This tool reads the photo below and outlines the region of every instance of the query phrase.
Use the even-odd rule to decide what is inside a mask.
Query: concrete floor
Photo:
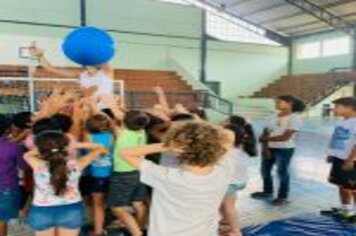
[[[249,168],[250,180],[248,187],[239,195],[239,202],[238,207],[241,219],[241,223],[244,227],[268,222],[274,220],[287,218],[308,213],[318,213],[320,209],[324,209],[333,206],[338,206],[338,200],[337,189],[326,182],[330,166],[325,161],[326,156],[325,153],[329,139],[332,126],[330,122],[326,122],[306,121],[304,130],[299,134],[298,141],[298,147],[292,163],[291,169],[293,174],[292,180],[290,204],[282,207],[273,207],[267,202],[255,200],[249,197],[250,193],[261,189],[261,183],[259,173],[259,166],[260,158],[251,159]],[[15,220],[11,225],[10,236],[23,236],[31,235],[27,229],[26,225]],[[256,123],[257,129],[262,126]]]

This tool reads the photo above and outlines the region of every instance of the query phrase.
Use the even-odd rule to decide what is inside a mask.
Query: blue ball
[[[115,44],[113,38],[105,31],[101,29],[93,27],[81,27],[70,32],[66,37],[62,45],[62,49],[64,53],[68,58],[74,62],[84,66],[96,66],[101,65],[106,63],[112,59],[115,53]]]

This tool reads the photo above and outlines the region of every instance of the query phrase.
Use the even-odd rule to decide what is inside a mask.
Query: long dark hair
[[[68,153],[67,148],[69,144],[69,140],[66,134],[56,131],[45,131],[36,136],[35,140],[35,144],[38,149],[41,158],[48,163],[49,170],[50,176],[50,182],[54,189],[55,195],[59,196],[63,195],[66,191],[67,187],[68,176],[67,159]]]
[[[229,123],[225,128],[229,129],[234,132],[236,137],[236,141],[235,146],[240,146],[241,144],[244,150],[249,156],[254,157],[258,155],[257,145],[257,141],[254,130],[252,126],[249,122],[246,121],[246,119],[240,116],[239,116],[234,115],[229,118]]]

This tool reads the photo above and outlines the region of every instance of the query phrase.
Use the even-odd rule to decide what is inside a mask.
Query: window
[[[280,44],[269,39],[265,37],[265,30],[247,22],[220,11],[211,6],[200,1],[188,0],[158,0],[164,2],[168,2],[177,4],[190,5],[203,9],[207,12],[206,23],[206,27],[207,33],[214,38],[224,41],[244,42],[247,43],[263,44],[280,46]]]
[[[321,53],[321,42],[317,41],[319,42],[304,43],[297,46],[297,58],[300,59],[307,59],[320,57]]]
[[[207,21],[206,25],[207,29],[207,34],[215,38],[226,41],[230,41],[250,43],[264,44],[273,45],[279,45],[279,44],[263,36],[265,32],[264,30],[246,22],[230,16],[226,15],[223,17],[207,11]]]
[[[337,38],[325,40],[324,40],[322,44],[322,56],[326,57],[331,56],[347,54],[350,52],[350,48],[351,44],[350,39],[349,37],[341,37]]]

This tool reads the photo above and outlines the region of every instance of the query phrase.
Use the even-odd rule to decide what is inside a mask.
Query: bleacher
[[[308,74],[288,76],[283,76],[279,79],[269,84],[263,88],[259,91],[255,92],[253,96],[263,98],[272,98],[284,94],[291,94],[300,98],[304,100],[308,104],[313,106],[334,92],[339,88],[346,85],[356,81],[356,74],[355,70],[350,72],[333,72],[322,74]]]

